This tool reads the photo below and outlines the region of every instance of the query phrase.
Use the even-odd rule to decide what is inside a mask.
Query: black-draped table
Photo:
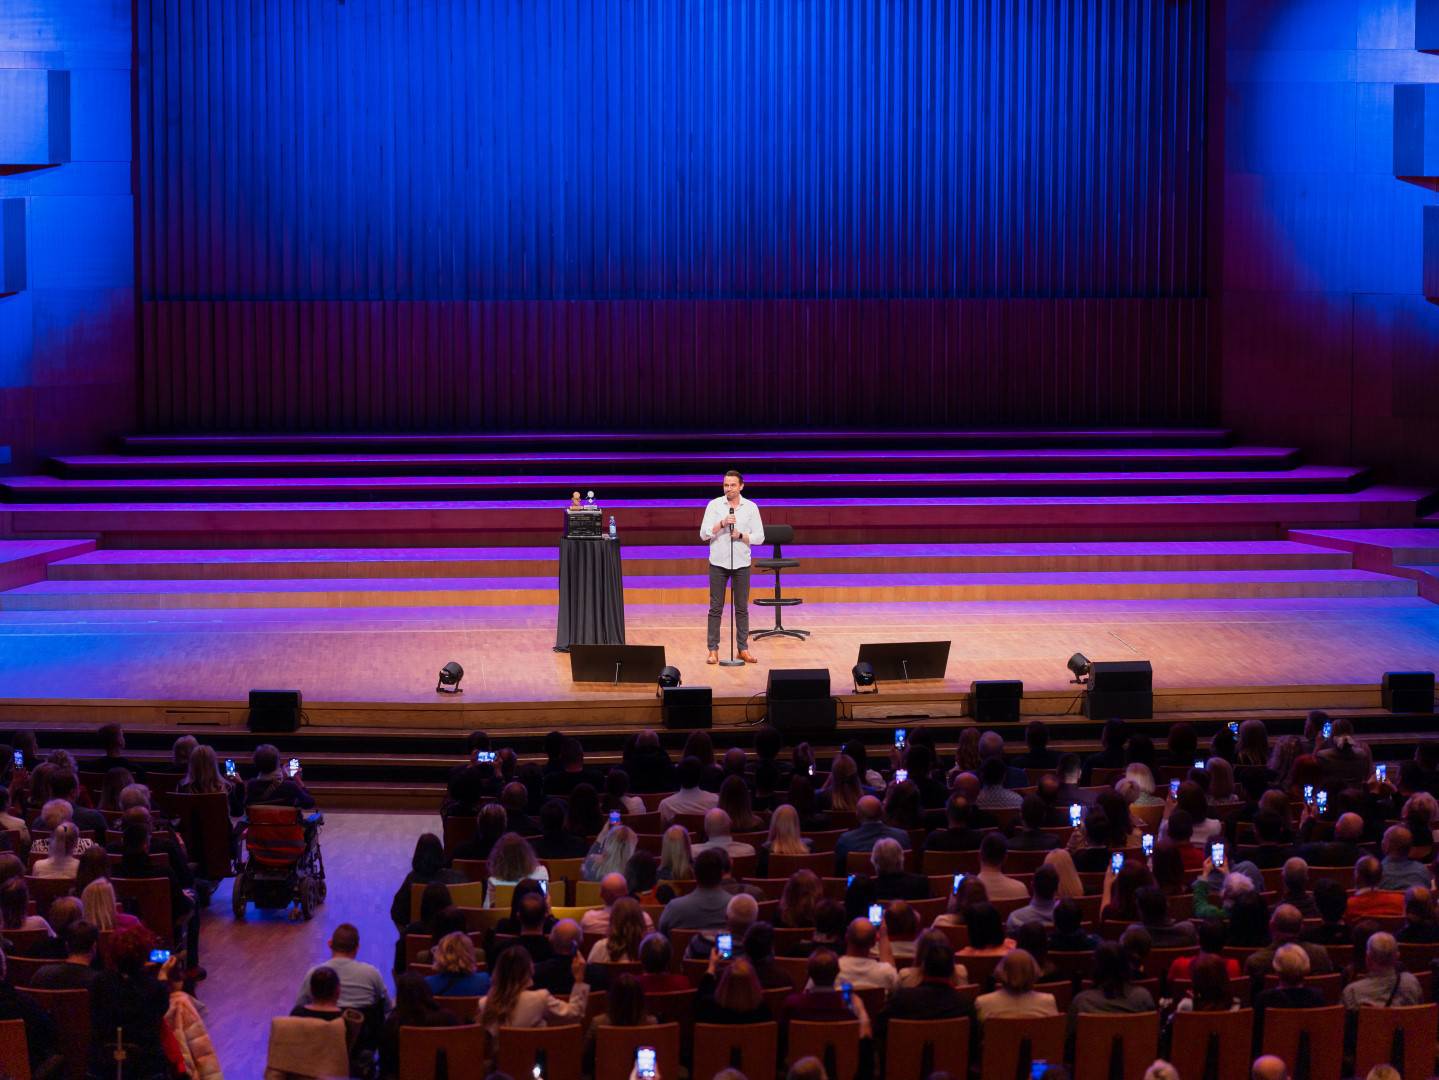
[[[559,596],[555,651],[567,651],[571,644],[625,644],[625,633],[621,545],[617,539],[564,537],[560,541]]]

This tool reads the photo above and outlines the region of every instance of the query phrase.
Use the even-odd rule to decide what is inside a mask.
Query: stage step
[[[1125,472],[923,472],[810,474],[773,472],[746,475],[746,486],[758,499],[803,498],[856,501],[880,497],[939,495],[986,495],[1003,496],[1096,494],[1279,493],[1349,492],[1368,478],[1367,469],[1312,465],[1280,470]],[[319,495],[331,499],[547,499],[564,502],[573,481],[552,476],[510,475],[502,476],[369,476],[158,478],[134,479],[66,479],[44,476],[15,477],[0,482],[0,491],[9,502],[158,501],[307,500]],[[605,500],[652,497],[698,501],[718,491],[718,476],[707,474],[633,474],[587,475],[581,487],[596,489]]]
[[[1410,527],[1429,489],[1375,485],[1353,492],[1322,494],[1248,494],[1004,497],[940,497],[760,500],[767,521],[788,523],[809,543],[909,543],[1011,540],[1279,539],[1286,528]],[[552,544],[561,525],[560,500],[414,501],[357,502],[140,502],[0,504],[0,533],[18,537],[98,536],[105,547],[258,547],[442,544],[450,546]],[[690,501],[617,499],[604,506],[617,517],[626,544],[694,544],[702,505]]]
[[[13,588],[45,578],[48,566],[57,561],[94,551],[96,544],[90,540],[0,540],[0,590]]]
[[[1406,578],[1415,582],[1421,596],[1439,604],[1439,530],[1424,528],[1375,528],[1370,529],[1314,530],[1292,530],[1290,536],[1297,541],[1349,552],[1359,568]]]
[[[566,482],[587,484],[585,477],[604,474],[709,472],[712,481],[732,467],[747,474],[779,471],[799,473],[923,471],[998,472],[1128,472],[1216,470],[1285,470],[1300,464],[1297,449],[1271,447],[1123,447],[947,449],[886,448],[767,450],[739,444],[696,452],[620,450],[561,451],[520,449],[507,453],[288,453],[129,455],[77,455],[52,458],[51,470],[65,479],[94,479],[431,476],[539,475],[567,477]]]
[[[1104,600],[1186,598],[1354,597],[1411,597],[1418,593],[1414,581],[1356,570],[1199,570],[1114,573],[1076,573],[796,574],[786,577],[786,590],[811,604],[846,603],[1025,600]],[[464,607],[506,605],[554,606],[559,602],[555,578],[336,578],[240,579],[221,582],[194,580],[43,581],[0,594],[0,609],[12,611],[136,609],[342,607]],[[705,575],[692,573],[680,576],[626,578],[625,603],[704,605],[709,592]]]
[[[799,560],[805,574],[1063,572],[1307,569],[1349,569],[1353,562],[1346,552],[1289,541],[883,545],[792,545],[785,556]],[[543,547],[487,548],[384,548],[100,550],[50,564],[48,576],[54,580],[219,580],[293,578],[470,577],[537,577],[558,574],[558,550],[552,545]],[[625,547],[622,558],[626,576],[672,576],[698,572],[707,554],[699,544],[681,546]]]
[[[609,433],[601,432],[570,432],[475,433],[277,434],[134,435],[122,439],[122,447],[133,454],[314,453],[479,452],[606,450],[626,448],[712,451],[727,439],[754,452],[764,449],[861,447],[887,445],[923,448],[958,447],[982,448],[1107,447],[1220,447],[1228,445],[1233,433],[1223,428],[1010,428],[969,430],[807,430],[747,433],[676,431]]]

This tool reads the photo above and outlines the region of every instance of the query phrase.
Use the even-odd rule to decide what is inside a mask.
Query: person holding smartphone
[[[280,750],[271,744],[262,744],[256,748],[252,760],[257,775],[245,785],[244,805],[277,805],[292,806],[306,810],[313,809],[316,805],[314,798],[305,788],[300,769],[282,768]]]

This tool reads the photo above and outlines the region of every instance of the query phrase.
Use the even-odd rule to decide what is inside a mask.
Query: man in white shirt
[[[750,844],[733,840],[731,836],[732,822],[727,812],[717,807],[706,812],[704,822],[706,842],[693,846],[692,854],[708,848],[719,848],[727,851],[731,858],[756,855],[756,849]]]
[[[838,959],[840,980],[849,983],[854,989],[881,988],[892,994],[898,986],[898,972],[893,963],[887,936],[881,928],[877,928],[864,917],[851,921],[846,934],[846,954]],[[877,947],[879,960],[870,955]]]
[[[1002,867],[1008,848],[1003,836],[996,832],[985,836],[980,848],[980,871],[977,877],[985,886],[990,903],[1000,900],[1029,899],[1029,890],[1023,882],[1003,874]]]
[[[763,526],[758,508],[754,503],[742,497],[743,477],[737,470],[730,470],[724,474],[722,496],[711,501],[706,509],[700,530],[700,539],[709,545],[710,601],[707,626],[708,664],[718,664],[719,658],[720,629],[727,583],[732,588],[735,604],[735,629],[740,659],[748,663],[757,663],[757,659],[748,651],[749,624],[748,603],[752,546],[764,543]]]
[[[677,770],[678,791],[659,802],[658,809],[662,824],[668,828],[678,814],[705,814],[718,804],[718,794],[702,790],[700,786],[703,775],[703,766],[697,758],[690,756],[681,760]]]

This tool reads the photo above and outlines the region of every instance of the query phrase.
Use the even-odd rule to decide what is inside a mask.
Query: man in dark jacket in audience
[[[676,789],[674,766],[669,754],[663,749],[657,733],[649,729],[644,729],[635,736],[633,744],[625,749],[623,760],[624,768],[629,777],[631,791],[638,793],[670,792]]]
[[[925,839],[924,850],[949,852],[978,850],[985,833],[971,826],[971,807],[968,800],[961,795],[952,795],[946,805],[947,827],[932,831]]]

